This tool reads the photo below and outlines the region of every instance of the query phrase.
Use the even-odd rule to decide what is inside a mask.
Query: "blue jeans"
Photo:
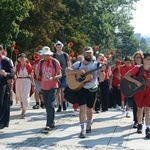
[[[52,127],[54,124],[55,115],[55,111],[54,102],[56,97],[57,89],[53,88],[49,90],[42,90],[43,100],[44,98],[44,103],[46,108],[47,118],[46,126]]]

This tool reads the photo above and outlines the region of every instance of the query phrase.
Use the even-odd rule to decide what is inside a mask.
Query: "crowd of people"
[[[148,83],[145,90],[135,93],[134,96],[127,97],[121,92],[120,85],[121,80],[125,79],[135,84],[138,88],[143,84],[135,78],[141,76],[146,80],[150,80],[150,54],[138,51],[132,56],[126,56],[122,62],[119,58],[114,65],[110,66],[104,54],[100,53],[97,59],[93,54],[93,48],[88,46],[83,49],[83,54],[77,55],[77,61],[72,64],[70,57],[64,50],[64,46],[62,42],[58,41],[54,44],[55,52],[51,51],[50,47],[45,46],[33,55],[34,60],[32,64],[28,61],[26,53],[22,53],[18,55],[18,60],[13,64],[11,59],[9,59],[2,45],[0,45],[0,129],[2,129],[9,126],[10,106],[12,103],[12,89],[16,95],[16,101],[20,103],[21,109],[21,117],[23,120],[26,116],[26,112],[30,102],[30,97],[34,92],[35,104],[32,109],[37,109],[41,108],[46,109],[46,123],[44,131],[49,132],[55,125],[55,102],[57,102],[58,109],[56,110],[58,113],[67,109],[67,103],[64,97],[64,89],[71,84],[76,87],[75,93],[76,103],[73,103],[74,115],[76,115],[79,111],[79,119],[81,130],[78,138],[85,138],[87,133],[92,132],[93,114],[102,112],[104,113],[113,107],[119,110],[122,114],[128,118],[131,118],[131,112],[133,112],[133,128],[137,128],[137,133],[142,133],[144,120],[145,118],[146,130],[145,128],[146,138],[150,139],[150,86]],[[68,77],[71,77],[73,83],[69,83]]]

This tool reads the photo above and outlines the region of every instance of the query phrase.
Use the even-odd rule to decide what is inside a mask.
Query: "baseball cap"
[[[84,50],[84,52],[92,52],[93,54],[93,50],[92,47],[85,47]]]

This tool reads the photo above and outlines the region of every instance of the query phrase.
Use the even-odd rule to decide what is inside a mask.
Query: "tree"
[[[33,9],[33,7],[32,3],[28,0],[22,0],[24,1],[16,0],[1,0],[0,3],[1,14],[0,17],[0,33],[1,37],[0,39],[0,43],[3,43],[4,47],[9,47],[13,40],[14,41],[15,41],[18,35],[18,34],[22,32],[20,29],[20,23],[27,17],[29,17],[29,10]],[[25,32],[25,29],[24,30]]]

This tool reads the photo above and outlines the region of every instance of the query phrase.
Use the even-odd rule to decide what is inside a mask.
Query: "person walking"
[[[134,98],[138,109],[137,111],[138,113],[137,117],[138,121],[138,126],[141,126],[141,131],[142,129],[142,122],[143,110],[145,106],[145,121],[146,127],[145,132],[146,136],[144,136],[148,139],[150,139],[150,84],[147,84],[146,87],[147,88],[143,91],[138,91],[138,92],[134,94]],[[150,53],[143,53],[144,57],[143,62],[142,69],[139,68],[142,68],[138,65],[137,65],[127,73],[125,74],[124,78],[125,78],[130,81],[137,85],[137,87],[143,86],[141,85],[143,84],[139,81],[131,77],[131,76],[135,76],[142,77],[146,80],[144,81],[150,81]]]
[[[25,114],[28,107],[29,106],[30,98],[31,94],[30,96],[31,89],[32,91],[35,90],[30,88],[35,88],[35,85],[33,71],[33,67],[28,63],[27,62],[27,57],[25,53],[21,53],[20,55],[19,53],[18,60],[20,62],[16,65],[14,70],[16,74],[15,89],[17,99],[20,101],[21,107],[22,108],[21,117],[23,120],[26,117]]]
[[[97,75],[100,75],[101,71],[97,71],[90,74],[92,75],[91,80],[88,81],[80,90],[76,91],[76,97],[78,101],[79,107],[79,118],[80,122],[81,130],[79,137],[80,138],[85,138],[87,133],[91,132],[91,128],[93,112],[93,107],[95,102],[97,89],[98,85]],[[67,76],[70,75],[76,75],[85,76],[83,75],[87,72],[84,69],[85,67],[89,69],[90,70],[95,69],[97,68],[97,64],[98,62],[92,60],[93,56],[93,51],[92,47],[85,47],[84,50],[83,54],[84,58],[83,62],[82,62],[79,61],[74,63],[72,67],[68,68],[67,68],[66,72]],[[81,66],[80,64],[81,63]]]
[[[12,60],[7,57],[3,55],[2,54],[3,50],[3,46],[1,44],[0,47],[0,129],[2,129],[9,126],[10,116],[10,94],[11,86],[10,88],[11,84],[6,80],[12,79],[14,78],[14,74],[13,69]]]
[[[44,131],[51,131],[51,130],[55,125],[54,118],[55,120],[55,109],[54,104],[58,87],[58,80],[62,77],[61,68],[59,61],[55,59],[52,57],[53,53],[48,46],[44,46],[42,49],[42,52],[43,58],[38,64],[37,71],[38,69],[37,76],[39,76],[41,79],[41,88],[45,106],[47,115],[46,126],[44,129]]]
[[[63,110],[66,110],[67,109],[66,105],[66,101],[64,97],[64,93],[63,92],[65,88],[67,85],[66,80],[66,76],[65,72],[66,68],[71,66],[70,58],[68,54],[64,52],[63,51],[63,47],[64,45],[59,41],[57,41],[54,46],[56,49],[56,53],[54,53],[53,57],[57,59],[60,63],[62,70],[61,69],[62,73],[62,77],[59,80],[59,87],[57,95],[58,107],[58,108],[57,112],[61,112],[62,108],[63,105]]]
[[[45,108],[44,100],[41,92],[41,85],[40,81],[41,83],[41,78],[37,78],[36,74],[37,68],[39,62],[42,58],[39,52],[36,52],[33,56],[34,60],[33,64],[34,70],[34,75],[35,85],[35,89],[34,96],[36,103],[33,107],[33,109],[39,109],[41,105],[41,108]]]

